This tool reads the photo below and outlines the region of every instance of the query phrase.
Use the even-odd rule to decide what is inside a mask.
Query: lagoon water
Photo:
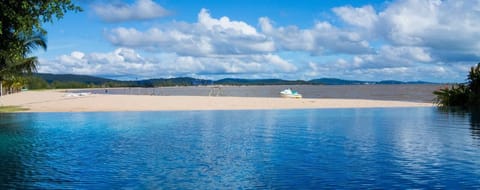
[[[10,188],[53,189],[65,188],[98,189],[134,188],[139,189],[299,189],[339,188],[346,189],[383,188],[427,188],[480,189],[480,121],[478,114],[442,112],[434,108],[386,108],[382,109],[328,109],[306,110],[214,111],[145,112],[53,113],[28,113],[0,114],[0,189]]]
[[[433,91],[446,86],[445,85],[433,84],[408,84],[404,85],[276,85],[254,86],[196,86],[174,87],[140,88],[120,88],[98,89],[92,89],[74,90],[81,92],[89,92],[96,93],[146,95],[169,96],[225,96],[248,97],[279,97],[279,92],[287,88],[292,88],[300,92],[304,98],[332,98],[355,99],[393,100],[402,101],[425,102],[432,102],[434,98]]]

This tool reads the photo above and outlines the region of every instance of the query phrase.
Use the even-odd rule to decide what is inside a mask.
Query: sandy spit
[[[116,95],[94,94],[83,95],[66,93],[59,91],[47,90],[45,91],[29,91],[0,97],[0,105],[7,106],[19,106],[30,109],[25,112],[87,112],[110,111],[144,111],[209,110],[248,110],[271,109],[311,109],[334,108],[372,108],[395,107],[433,107],[431,103],[374,100],[352,99],[301,99],[267,98],[233,97],[182,96],[158,96],[136,95]]]

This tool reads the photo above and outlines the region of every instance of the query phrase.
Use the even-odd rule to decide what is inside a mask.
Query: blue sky
[[[469,69],[480,60],[480,0],[442,0],[342,1],[308,0],[298,1],[276,0],[197,0],[143,0],[121,1],[79,0],[75,3],[85,10],[79,13],[69,13],[61,20],[45,24],[48,34],[48,52],[35,52],[39,59],[38,72],[84,74],[119,79],[163,78],[187,76],[207,79],[232,78],[277,78],[306,80],[327,77],[361,80],[396,80],[411,81],[422,80],[436,82],[463,82]]]

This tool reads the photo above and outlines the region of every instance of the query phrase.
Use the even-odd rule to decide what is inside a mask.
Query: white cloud
[[[356,7],[348,6],[333,8],[332,11],[338,19],[326,20],[318,20],[310,27],[303,28],[293,25],[283,26],[266,17],[259,18],[257,26],[227,17],[212,17],[208,10],[203,9],[198,13],[196,22],[191,23],[175,21],[167,24],[155,25],[147,29],[128,27],[117,27],[105,30],[105,37],[114,45],[120,48],[113,52],[105,53],[92,53],[74,52],[69,55],[58,56],[57,59],[44,62],[42,69],[59,72],[63,66],[54,66],[50,63],[56,62],[68,65],[64,69],[78,72],[107,74],[126,71],[143,76],[153,77],[164,74],[174,76],[195,74],[208,76],[243,75],[250,77],[254,76],[304,78],[334,77],[367,80],[371,79],[422,80],[448,80],[448,76],[457,81],[462,79],[468,65],[480,59],[480,0],[396,0],[384,4],[384,8],[377,10],[371,5]],[[103,13],[113,17],[109,21],[155,18],[166,14],[166,10],[152,1],[142,0],[130,5],[106,6],[106,10],[96,10],[99,15]],[[147,11],[136,11],[150,2],[149,10],[160,7],[163,11],[155,11],[159,15],[153,16]],[[157,57],[143,57],[138,54],[141,49]],[[141,13],[145,16],[134,15]]]
[[[346,23],[355,26],[364,26],[369,29],[368,33],[375,37],[372,40],[383,40],[391,46],[410,46],[414,48],[421,48],[428,51],[431,55],[431,61],[435,60],[440,61],[475,61],[480,59],[480,41],[476,40],[480,38],[480,12],[477,7],[480,7],[480,1],[475,0],[399,0],[391,3],[384,10],[377,13],[371,6],[365,6],[360,8],[346,7],[341,7],[333,9],[336,14]]]
[[[382,46],[376,54],[370,54],[360,55],[354,56],[352,62],[354,67],[373,68],[381,68],[404,67],[411,66],[417,63],[427,63],[432,61],[432,57],[430,55],[425,49],[417,47],[405,46],[387,46]]]
[[[255,28],[243,22],[237,21],[231,21],[228,17],[223,17],[219,19],[212,18],[206,9],[202,9],[198,15],[198,22],[193,24],[185,23],[175,23],[170,26],[163,28],[154,27],[144,32],[138,30],[134,28],[126,28],[120,27],[108,31],[106,35],[108,40],[115,45],[123,47],[140,48],[151,51],[162,52],[173,52],[181,55],[190,56],[203,56],[230,55],[269,53],[275,51],[273,42],[264,35],[257,32]]]
[[[76,74],[99,75],[124,75],[130,73],[139,73],[143,72],[147,73],[151,73],[150,69],[151,69],[155,66],[143,58],[132,49],[120,48],[112,52],[104,53],[92,53],[86,54],[82,52],[75,51],[68,55],[62,55],[53,60],[40,60],[40,64],[38,70],[39,72],[52,73],[71,73]]]
[[[328,62],[308,62],[309,67],[302,70],[308,78],[314,78],[327,77],[369,81],[388,80],[415,81],[419,81],[419,80],[436,82],[443,81],[450,81],[454,80],[460,82],[465,80],[465,74],[469,69],[468,65],[463,64],[418,64],[406,66],[400,66],[402,65],[387,67],[354,67],[350,65],[344,65],[344,63],[350,63],[350,60],[344,60],[340,58],[340,59]]]
[[[216,19],[211,17],[209,11],[205,9],[201,9],[200,13],[198,15],[198,24],[202,26],[206,29],[212,31],[227,32],[232,32],[236,35],[254,35],[252,36],[258,35],[258,34],[255,28],[249,25],[244,22],[236,21],[232,21],[227,17],[221,17],[220,19]]]
[[[165,16],[169,14],[169,11],[168,11],[158,4],[151,0],[137,0],[132,4],[126,4],[122,3],[118,4],[97,4],[92,6],[93,11],[103,20],[109,22],[115,22],[135,20],[143,20],[156,18]]]
[[[371,52],[372,50],[367,41],[362,39],[358,33],[343,30],[336,27],[327,22],[317,22],[313,28],[309,29],[299,29],[298,27],[294,26],[281,27],[275,28],[269,18],[263,17],[259,19],[262,32],[271,37],[275,42],[277,49],[291,51],[305,51],[315,55],[340,53],[351,54],[358,54]]]
[[[134,50],[127,48],[119,48],[111,52],[103,53],[86,53],[75,51],[68,55],[62,55],[52,60],[41,59],[38,71],[45,73],[66,73],[118,77],[128,77],[133,78],[137,77],[152,78],[178,76],[190,76],[213,75],[225,76],[248,75],[267,75],[271,73],[293,73],[297,71],[297,67],[277,55],[272,54],[241,56],[198,57],[186,56],[179,56],[175,54],[160,54],[159,56],[143,57]]]
[[[390,80],[413,81],[426,81],[451,81],[452,79],[458,81],[463,81],[465,77],[464,75],[465,71],[459,69],[452,65],[449,66],[445,65],[425,65],[421,64],[419,65],[415,65],[408,67],[400,67],[378,68],[363,68],[355,69],[348,71],[349,74],[363,80]]]
[[[338,16],[345,22],[351,25],[364,28],[370,29],[374,28],[378,21],[378,17],[376,13],[376,12],[372,6],[367,5],[359,8],[355,8],[350,6],[340,7],[334,8],[333,10],[336,14]]]
[[[182,56],[172,53],[150,54],[143,56],[134,50],[127,48],[119,48],[111,52],[105,52],[87,53],[76,51],[66,55],[62,55],[50,60],[40,59],[38,71],[44,73],[66,73],[102,76],[120,79],[151,78],[159,78],[185,76],[213,79],[217,79],[229,77],[242,78],[264,78],[309,79],[325,77],[330,77],[363,80],[384,80],[388,79],[410,81],[419,80],[442,81],[448,81],[453,79],[457,81],[463,81],[468,70],[470,65],[464,63],[446,64],[442,63],[438,64],[396,64],[395,60],[383,66],[375,66],[377,62],[386,61],[386,58],[380,55],[372,56],[354,56],[324,61],[320,60],[294,64],[275,54],[265,54],[230,56],[204,57]],[[396,57],[413,56],[422,50],[398,49],[392,47],[384,47],[382,51],[399,52]]]
[[[466,66],[480,60],[480,35],[480,10],[480,1],[460,0],[398,0],[388,4],[385,9],[377,12],[369,5],[357,8],[349,6],[334,8],[333,10],[344,23],[352,27],[342,28],[356,31],[360,38],[379,43],[375,53],[355,55],[348,61],[352,71],[358,71],[353,75],[362,76],[374,76],[381,77],[392,71],[398,71],[392,73],[404,78],[416,78],[420,76],[427,79],[431,78],[437,80],[449,80],[462,81]]]
[[[355,32],[346,31],[336,27],[327,22],[318,22],[310,29],[300,29],[295,26],[280,27],[275,28],[270,20],[265,17],[259,19],[261,31],[259,31],[254,27],[244,22],[231,20],[227,17],[222,17],[218,19],[212,17],[206,9],[202,9],[198,15],[198,21],[195,23],[174,23],[169,26],[151,28],[145,31],[140,31],[134,28],[126,28],[120,27],[109,30],[106,34],[108,40],[115,45],[122,47],[141,48],[149,51],[164,52],[172,52],[186,56],[205,57],[219,55],[232,55],[263,54],[281,51],[305,51],[315,55],[340,53],[351,54],[360,54],[372,52],[372,49],[367,41],[361,38],[361,35]]]
[[[442,27],[439,23],[442,9],[440,11],[441,1],[435,0],[409,0],[405,1],[397,1],[391,5],[384,11],[380,13],[381,22],[384,24],[381,29],[386,31],[386,37],[395,43],[403,45],[418,45],[424,43],[426,35],[430,33],[429,31],[435,28]],[[442,11],[448,11],[447,9]]]

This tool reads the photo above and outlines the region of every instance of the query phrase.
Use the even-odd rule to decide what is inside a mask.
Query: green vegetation
[[[23,108],[18,106],[0,106],[0,113],[7,113],[14,112],[25,111],[29,110],[27,108]]]
[[[15,89],[21,89],[26,80],[24,76],[31,73],[36,70],[37,58],[33,56],[29,56],[33,50],[39,47],[46,50],[46,42],[43,36],[34,36],[27,38],[22,38],[23,48],[20,50],[22,53],[18,55],[12,54],[14,56],[2,56],[1,51],[0,52],[0,59],[4,62],[6,66],[0,72],[0,79],[1,85],[6,84],[4,85],[12,91]]]
[[[26,80],[24,76],[34,71],[37,63],[37,58],[29,55],[36,49],[41,48],[46,49],[46,44],[45,35],[47,34],[46,30],[42,28],[42,23],[49,22],[53,22],[53,20],[62,18],[67,11],[81,11],[80,7],[76,6],[69,0],[3,0],[0,4],[0,88],[5,83],[8,88],[16,88]]]
[[[218,80],[208,80],[185,77],[162,79],[152,79],[132,81],[125,81],[109,79],[98,77],[84,75],[62,74],[47,74],[37,73],[26,79],[26,83],[25,87],[29,89],[53,89],[76,88],[98,88],[121,87],[153,87],[176,86],[186,86],[209,85],[350,85],[373,84],[433,84],[426,82],[420,82],[382,81],[378,82],[368,81],[359,81],[335,79],[328,78],[309,80],[310,81],[298,80],[266,79],[239,79],[229,78]]]
[[[450,88],[446,88],[433,92],[436,96],[435,103],[442,107],[457,107],[472,108],[476,108],[480,107],[480,63],[478,63],[476,67],[472,67],[467,77],[467,82],[463,84],[454,85]]]
[[[45,74],[35,74],[30,77],[29,76],[25,86],[29,89],[55,89],[78,88],[100,88],[123,87],[149,87],[172,86],[183,86],[204,85],[208,85],[213,84],[213,81],[184,77],[165,79],[153,79],[133,81],[124,81],[108,79],[97,77],[83,75],[61,74],[63,75]]]

